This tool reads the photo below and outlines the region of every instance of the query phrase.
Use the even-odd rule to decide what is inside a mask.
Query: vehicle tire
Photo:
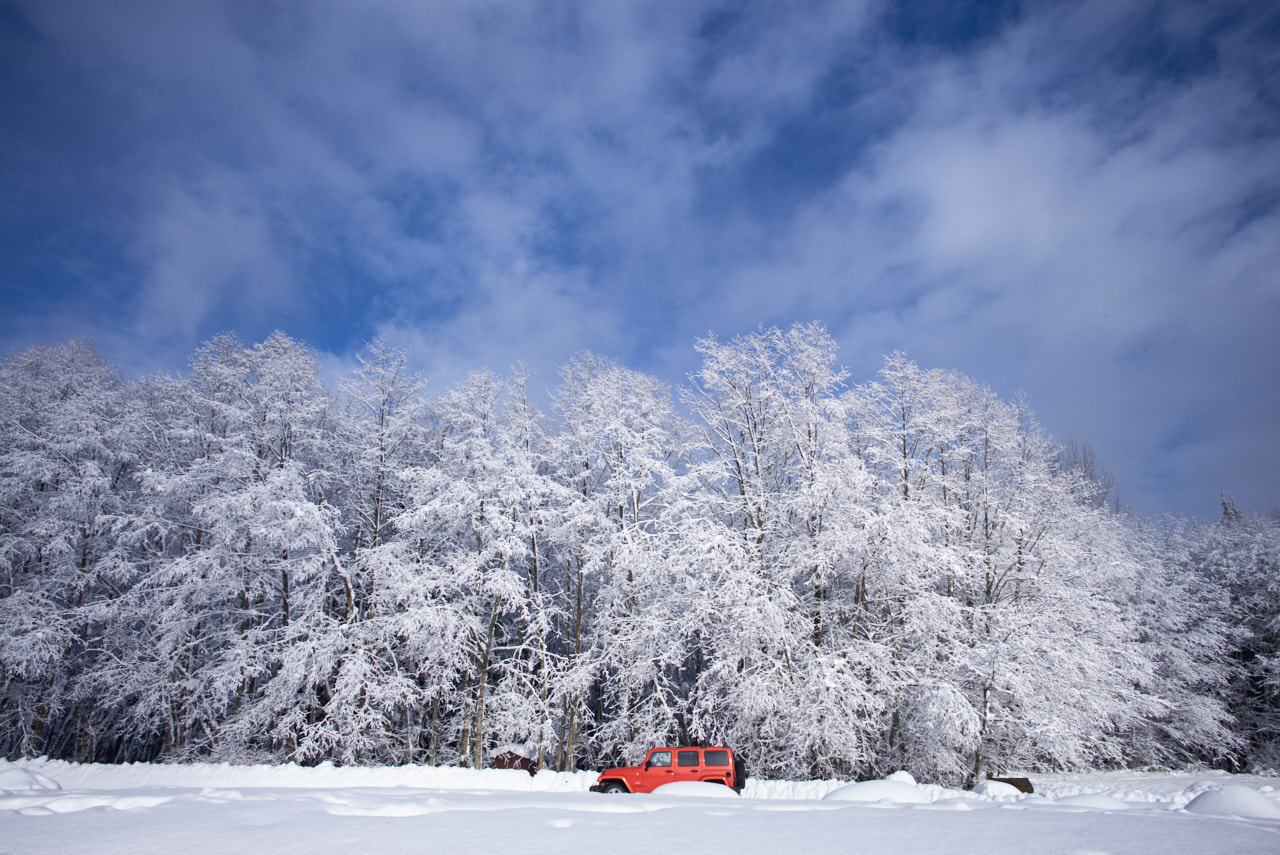
[[[601,786],[600,792],[606,794],[614,794],[627,793],[628,791],[624,785],[615,781],[611,781]]]

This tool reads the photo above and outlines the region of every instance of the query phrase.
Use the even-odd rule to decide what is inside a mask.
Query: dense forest
[[[1219,521],[1149,520],[1127,512],[1086,444],[1054,442],[1021,400],[1003,401],[974,379],[890,355],[876,377],[856,384],[838,366],[837,347],[819,324],[697,342],[702,364],[681,389],[587,352],[565,366],[546,413],[530,398],[526,374],[482,372],[438,393],[407,369],[407,354],[375,340],[352,375],[326,389],[313,350],[281,333],[250,347],[226,335],[201,346],[184,375],[127,378],[87,342],[28,349],[0,361],[0,754],[108,762],[203,759],[248,762],[486,765],[496,745],[524,742],[543,767],[565,769],[635,758],[651,743],[708,740],[737,746],[761,777],[868,776],[904,767],[923,780],[960,784],[999,770],[1215,764],[1238,768],[1280,767],[1280,521],[1225,505]]]

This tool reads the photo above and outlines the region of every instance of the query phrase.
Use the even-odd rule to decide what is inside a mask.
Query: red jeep
[[[702,781],[723,784],[740,792],[747,777],[744,763],[735,757],[731,749],[718,746],[703,747],[660,747],[651,749],[640,766],[607,769],[600,773],[597,783],[589,789],[594,792],[609,793],[649,793],[659,786],[676,781]]]

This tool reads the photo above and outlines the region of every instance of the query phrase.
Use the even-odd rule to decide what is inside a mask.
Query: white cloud
[[[523,363],[533,372],[533,390],[555,387],[558,369],[578,350],[593,350],[607,355],[616,353],[619,340],[625,337],[619,317],[593,298],[589,284],[574,274],[533,269],[524,261],[511,266],[484,270],[477,277],[477,289],[465,305],[447,318],[399,318],[379,325],[376,334],[412,352],[412,363],[432,378],[432,389],[438,392],[462,381],[473,371],[486,367],[502,374],[518,363]]]
[[[1240,466],[1240,425],[1277,420],[1235,399],[1241,370],[1269,375],[1280,362],[1280,346],[1267,326],[1280,315],[1276,289],[1280,223],[1273,201],[1280,197],[1280,144],[1250,132],[1248,83],[1217,73],[1184,82],[1122,76],[1095,68],[1096,78],[1054,95],[1043,72],[1024,76],[1031,54],[1052,70],[1061,25],[1081,38],[1096,21],[1033,18],[975,55],[931,61],[917,76],[916,109],[842,183],[812,201],[761,261],[737,269],[726,292],[771,320],[811,316],[829,318],[843,343],[842,357],[862,372],[874,369],[880,355],[902,347],[924,363],[963,369],[1007,395],[1024,388],[1049,429],[1096,443],[1140,509],[1193,508],[1211,513],[1217,488],[1205,489],[1206,473],[1215,469],[1241,485],[1256,481]],[[1257,197],[1273,200],[1265,215],[1240,229],[1241,219]],[[1121,91],[1146,87],[1140,104]],[[1116,91],[1092,98],[1093,86],[1113,86]],[[1250,492],[1260,504],[1269,487]],[[1117,100],[1132,112],[1110,112]]]
[[[345,363],[361,341],[381,332],[413,347],[440,387],[476,368],[527,361],[547,384],[572,352],[587,347],[678,382],[694,360],[693,338],[818,318],[831,326],[856,377],[868,377],[886,352],[902,347],[924,363],[961,369],[1007,395],[1024,387],[1050,429],[1091,441],[1148,508],[1194,508],[1213,470],[1254,483],[1237,450],[1245,423],[1280,428],[1280,416],[1248,395],[1280,359],[1267,323],[1278,315],[1278,112],[1265,82],[1278,57],[1248,3],[1230,13],[1144,2],[1029,5],[997,35],[965,45],[901,45],[876,28],[883,3],[730,4],[418,2],[256,4],[192,2],[27,4],[27,14],[48,41],[50,58],[97,108],[84,118],[85,163],[117,171],[136,276],[131,365],[188,353],[225,318],[250,340],[280,326]],[[1157,67],[1161,50],[1186,59],[1186,69]]]
[[[135,331],[147,340],[186,340],[214,333],[204,326],[209,318],[233,303],[242,319],[261,321],[290,307],[300,296],[291,266],[283,256],[255,194],[246,192],[236,177],[226,175],[220,182],[208,177],[199,188],[167,187],[143,226],[138,252],[144,256],[148,273],[138,298]]]

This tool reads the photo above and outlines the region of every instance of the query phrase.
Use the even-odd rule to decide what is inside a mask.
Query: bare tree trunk
[[[484,715],[488,672],[498,611],[496,599],[491,606],[491,614],[484,646],[478,663],[476,679],[475,705],[473,721],[472,755],[472,768],[479,769],[483,767],[484,747]]]
[[[978,739],[974,751],[974,762],[967,786],[971,788],[981,781],[985,761],[984,752],[984,745],[987,727],[989,710],[989,698],[990,686],[983,687]]]
[[[433,766],[437,765],[438,757],[438,729],[440,709],[440,702],[438,697],[433,698],[430,720],[431,727],[428,739],[428,765]]]

